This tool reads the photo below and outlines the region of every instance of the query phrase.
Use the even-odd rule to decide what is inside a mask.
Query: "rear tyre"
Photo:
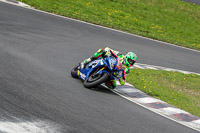
[[[78,74],[77,76],[78,67],[80,66],[78,66],[74,67],[71,71],[71,76],[74,78],[79,78]]]
[[[84,84],[84,87],[89,88],[90,88],[100,85],[102,83],[106,82],[107,81],[109,77],[108,73],[105,72],[105,73],[97,75],[97,72],[96,75],[98,76],[94,77],[91,76],[95,76],[93,74],[91,75],[90,76],[87,80],[85,80],[83,84]]]

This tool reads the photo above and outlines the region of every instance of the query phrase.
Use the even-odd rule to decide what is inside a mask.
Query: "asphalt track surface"
[[[97,49],[108,46],[121,51],[121,52],[134,51],[138,54],[140,63],[156,65],[174,68],[196,72],[200,72],[200,53],[172,46],[117,32],[62,18],[19,7],[0,2],[0,121],[8,122],[17,119],[25,121],[42,120],[53,122],[60,126],[60,132],[95,133],[173,133],[191,133],[198,132],[156,114],[128,101],[104,88],[101,86],[92,90],[84,88],[81,81],[71,78],[70,72],[72,67],[87,57],[91,56]]]

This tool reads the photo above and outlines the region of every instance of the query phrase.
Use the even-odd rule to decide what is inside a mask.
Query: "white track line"
[[[133,98],[134,100],[140,103],[145,104],[149,103],[162,102],[161,100],[151,97],[145,97],[143,98]]]
[[[200,73],[198,73],[187,71],[181,70],[170,68],[163,67],[159,66],[149,65],[148,64],[136,63],[133,68],[132,66],[131,69],[135,68],[146,69],[162,70],[169,71],[173,71],[182,73],[187,74],[193,74],[200,75]]]
[[[189,122],[178,120],[174,117],[171,115],[178,114],[182,114],[180,113],[191,115],[191,114],[185,111],[175,107],[168,105],[168,107],[160,108],[155,108],[148,105],[149,104],[154,103],[167,104],[167,103],[160,100],[147,95],[147,97],[141,98],[135,98],[124,95],[124,93],[140,92],[144,93],[143,92],[135,88],[131,85],[130,88],[127,87],[127,86],[124,88],[119,88],[112,90],[110,90],[117,94],[128,100],[137,104],[151,111],[167,118],[183,125],[193,129],[197,131],[200,131],[200,120],[197,120]],[[130,85],[131,84],[126,83],[126,85]],[[118,80],[117,83],[118,84],[119,84]]]
[[[129,88],[124,88],[122,89],[116,89],[117,92],[122,93],[130,93],[139,92],[143,92],[137,89]]]
[[[119,93],[114,90],[111,90],[111,91],[124,98],[140,106],[142,106],[142,107],[147,109],[153,112],[162,116],[178,123],[185,126],[190,128],[196,131],[199,131],[200,133],[200,129],[198,124],[196,127],[197,128],[194,128],[194,124],[186,122],[182,122],[172,118],[168,116],[163,114],[163,113],[156,111],[159,109],[153,109],[146,106],[140,103],[139,103],[132,98],[128,97],[125,96]]]
[[[163,108],[156,110],[159,111],[161,113],[163,113],[165,115],[170,115],[184,113],[185,114],[189,114],[189,113],[180,109],[172,107],[166,107],[168,108]]]
[[[196,120],[191,123],[193,123],[198,124],[200,127],[200,120]]]
[[[19,6],[30,9],[31,8],[32,10],[31,6],[28,5],[22,2],[18,1],[16,1],[17,3],[10,1],[4,0],[0,0],[2,2],[3,2],[14,5]]]

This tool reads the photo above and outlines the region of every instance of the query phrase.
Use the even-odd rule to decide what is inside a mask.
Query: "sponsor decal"
[[[109,61],[111,69],[113,69],[114,65],[114,64],[116,61],[117,60],[113,58],[112,57]]]
[[[92,62],[88,65],[91,66],[92,66],[92,68],[96,67],[100,61],[102,66],[103,62],[102,60],[96,60]]]
[[[86,78],[86,75],[80,72],[81,73],[79,73],[81,78],[84,79]]]

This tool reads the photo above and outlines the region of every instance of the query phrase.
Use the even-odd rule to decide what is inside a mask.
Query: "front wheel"
[[[106,73],[99,74],[97,73],[90,75],[88,79],[84,81],[83,85],[84,83],[84,87],[89,88],[90,88],[100,85],[102,83],[106,82],[107,81],[109,77],[108,73],[104,72]]]
[[[74,78],[79,78],[77,74],[79,73],[77,73],[78,69],[79,66],[74,67],[71,71],[71,76]]]

